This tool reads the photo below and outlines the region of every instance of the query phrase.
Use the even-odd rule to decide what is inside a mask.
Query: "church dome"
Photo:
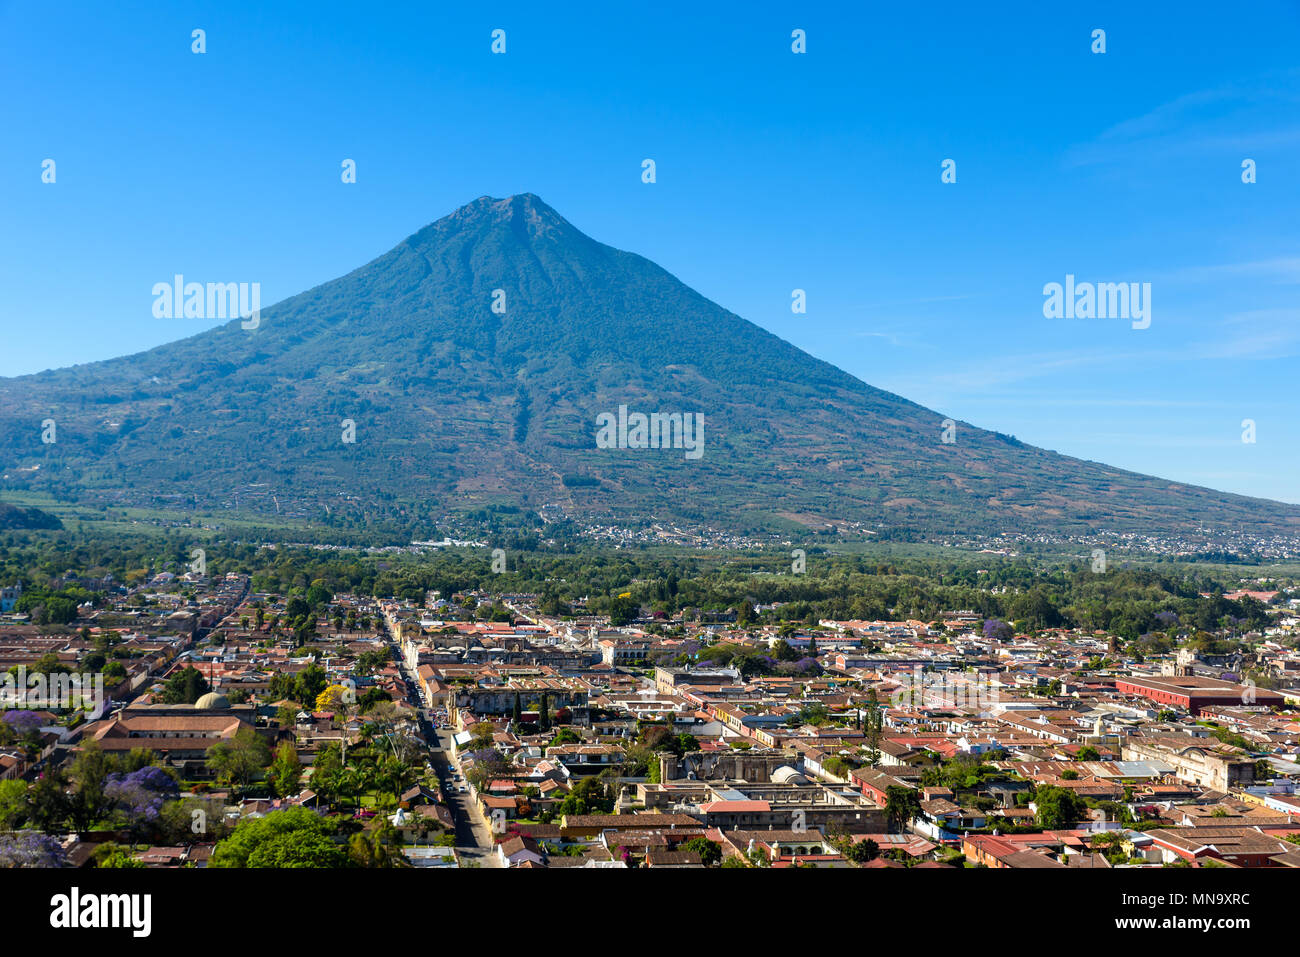
[[[202,710],[225,710],[230,708],[230,702],[225,696],[214,692],[210,692],[200,697],[195,704],[196,708]]]
[[[786,784],[801,785],[809,783],[807,778],[793,767],[786,765],[782,765],[773,770],[770,776],[770,780],[774,783],[781,784]]]

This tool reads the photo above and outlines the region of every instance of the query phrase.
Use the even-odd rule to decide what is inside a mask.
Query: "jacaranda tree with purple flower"
[[[0,716],[0,720],[11,736],[11,740],[34,740],[43,722],[40,716],[35,712],[28,710],[13,710],[4,712]]]
[[[61,845],[56,839],[33,830],[26,830],[8,834],[0,834],[0,868],[55,868],[67,866],[67,857]]]
[[[1008,623],[999,619],[993,618],[985,620],[983,627],[983,635],[986,640],[1006,642],[1011,640],[1014,636],[1014,631]]]
[[[105,796],[112,802],[113,810],[124,817],[126,825],[134,832],[138,832],[157,821],[165,803],[177,797],[179,789],[175,780],[162,768],[150,765],[129,773],[113,773],[109,775],[105,787]]]

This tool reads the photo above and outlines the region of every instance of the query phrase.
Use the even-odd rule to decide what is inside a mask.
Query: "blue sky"
[[[16,375],[138,351],[200,330],[203,322],[153,318],[151,286],[172,276],[261,282],[264,306],[350,270],[474,197],[533,191],[595,239],[648,256],[722,305],[867,381],[952,416],[1072,455],[1217,488],[1300,503],[1300,431],[1294,385],[1300,344],[1300,5],[1263,2],[1238,11],[1215,4],[1102,4],[896,5],[849,12],[846,4],[680,4],[448,5],[282,4],[69,4],[58,7],[0,2],[0,284],[0,375]],[[1123,319],[1044,319],[1042,287],[1070,273],[1080,280],[1152,283],[1152,326],[1136,331]],[[358,183],[340,183],[342,159],[357,160]],[[492,29],[507,30],[507,54],[490,53]],[[808,313],[790,313],[793,288],[807,290]],[[806,30],[808,53],[790,53],[792,29]],[[206,30],[207,53],[190,53],[192,29]],[[656,159],[657,183],[641,183],[641,160]],[[40,183],[43,159],[57,161],[57,183]],[[940,183],[940,163],[956,160],[957,183]],[[1243,159],[1256,160],[1258,183],[1241,183]],[[1090,52],[1095,28],[1106,30],[1106,54]],[[1256,421],[1257,442],[1240,441],[1245,418]]]

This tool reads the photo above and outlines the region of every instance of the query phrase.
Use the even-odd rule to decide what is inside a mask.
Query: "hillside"
[[[260,327],[248,332],[237,321],[137,355],[0,381],[0,487],[45,491],[65,500],[121,505],[222,508],[312,516],[354,526],[393,511],[436,517],[494,503],[554,509],[550,514],[636,526],[653,520],[744,531],[855,522],[859,529],[903,529],[929,534],[1037,531],[1066,535],[1104,529],[1176,536],[1204,529],[1267,536],[1296,534],[1300,507],[1226,494],[1069,458],[959,422],[955,444],[940,442],[943,415],[872,387],[710,302],[643,257],[599,244],[530,193],[501,200],[484,197],[431,224],[360,269],[262,310]],[[681,450],[596,448],[597,416],[624,405],[634,412],[700,412],[705,420],[704,455],[690,460]],[[37,424],[48,417],[58,422],[58,443],[43,445]],[[342,442],[344,418],[355,421],[356,442]],[[504,290],[504,314],[492,310],[496,289]]]

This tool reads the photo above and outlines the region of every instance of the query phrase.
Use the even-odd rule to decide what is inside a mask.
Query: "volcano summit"
[[[1300,528],[1300,507],[1192,487],[1032,448],[1010,437],[959,422],[955,442],[942,442],[944,416],[860,381],[706,299],[645,258],[597,243],[531,193],[503,199],[480,198],[415,233],[382,256],[351,273],[261,310],[256,327],[234,318],[224,325],[141,354],[0,381],[0,489],[31,488],[66,500],[155,507],[281,511],[361,526],[379,510],[435,515],[495,504],[555,509],[576,519],[636,526],[655,521],[742,531],[827,528],[827,522],[925,535],[1025,532],[1081,536],[1100,529],[1175,537],[1215,532],[1292,537]],[[598,417],[618,408],[703,415],[708,421],[708,453],[696,458],[595,440]],[[57,443],[42,443],[40,422],[57,421]]]

